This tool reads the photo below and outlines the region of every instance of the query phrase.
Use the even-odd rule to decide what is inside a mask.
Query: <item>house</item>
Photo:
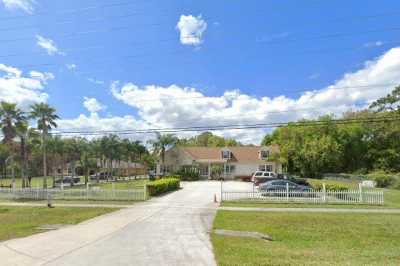
[[[157,166],[157,173],[172,173],[184,168],[196,168],[204,179],[211,179],[212,169],[216,166],[222,167],[223,175],[226,179],[232,179],[242,177],[249,177],[256,171],[269,171],[277,173],[282,173],[282,164],[275,160],[276,156],[271,155],[279,153],[279,145],[272,145],[270,146],[250,146],[228,147],[221,148],[217,147],[175,147],[165,152],[164,164],[160,163]]]
[[[143,175],[147,174],[147,167],[141,163],[121,161],[112,161],[112,168],[115,175],[122,176],[130,176]],[[64,176],[68,176],[73,175],[74,170],[76,175],[80,176],[85,174],[83,170],[79,161],[72,162],[74,163],[69,162],[64,165],[63,174]],[[105,165],[102,165],[101,160],[97,159],[97,169],[90,169],[89,175],[96,173],[105,172],[110,172],[111,166],[108,161]],[[60,165],[55,168],[57,174],[61,176],[62,170]]]

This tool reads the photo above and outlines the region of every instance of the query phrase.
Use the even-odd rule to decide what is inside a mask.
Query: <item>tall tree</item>
[[[43,181],[43,187],[47,189],[47,163],[46,144],[46,140],[49,132],[52,128],[56,128],[57,126],[56,120],[59,119],[58,115],[56,114],[56,110],[47,104],[43,103],[38,103],[40,104],[35,104],[31,106],[30,117],[37,120],[37,128],[41,131],[42,135],[42,139],[43,171],[44,178]]]
[[[391,93],[377,100],[370,105],[370,108],[379,112],[386,111],[395,111],[400,112],[400,86],[397,86]]]
[[[16,127],[20,124],[25,122],[26,118],[23,112],[18,108],[17,108],[16,104],[12,103],[4,102],[4,101],[0,103],[0,124],[2,132],[4,137],[3,139],[3,143],[10,144],[11,144],[13,140],[16,136],[17,134],[16,130],[17,131]]]
[[[164,167],[165,159],[165,151],[170,147],[174,146],[178,141],[177,137],[172,134],[167,134],[163,135],[157,132],[157,136],[156,140],[151,140],[150,142],[152,145],[155,153],[160,155],[162,164]],[[163,174],[164,173],[164,169],[162,169]]]
[[[16,133],[20,141],[20,154],[21,168],[22,188],[24,188],[28,186],[27,173],[28,175],[28,165],[27,148],[27,144],[29,136],[29,130],[28,126],[27,121],[23,121],[25,122],[18,123],[16,127]]]
[[[15,153],[14,155],[15,148],[14,150],[13,140],[17,135],[17,128],[21,127],[25,123],[27,119],[25,115],[14,103],[10,103],[2,101],[0,104],[0,126],[4,137],[2,142],[8,147],[11,152],[12,150],[10,157],[6,160],[10,162],[12,169],[12,181],[14,187],[15,185],[14,159]]]

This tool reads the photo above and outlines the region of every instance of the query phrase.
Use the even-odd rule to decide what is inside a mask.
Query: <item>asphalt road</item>
[[[0,265],[6,265],[95,265],[99,266],[104,265],[216,265],[209,236],[217,206],[213,201],[215,194],[219,195],[220,187],[220,182],[195,182],[184,184],[184,188],[177,192],[123,209],[119,211],[96,218],[77,225],[24,238],[12,240],[0,243]]]

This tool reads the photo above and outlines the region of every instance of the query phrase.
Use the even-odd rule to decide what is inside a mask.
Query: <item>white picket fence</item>
[[[146,188],[144,185],[142,188],[138,188],[126,190],[116,190],[94,189],[42,189],[32,188],[20,189],[4,188],[0,188],[0,199],[13,200],[49,200],[47,199],[56,200],[84,200],[119,201],[142,201],[147,200],[148,197]]]
[[[286,189],[287,190],[269,191],[257,191],[259,190],[251,191],[221,191],[221,197],[222,201],[244,201],[248,200],[253,201],[274,202],[281,203],[287,202],[298,203],[333,204],[359,204],[380,205],[384,205],[384,195],[383,191],[359,189],[354,190],[340,191],[317,190],[301,191],[293,191]]]

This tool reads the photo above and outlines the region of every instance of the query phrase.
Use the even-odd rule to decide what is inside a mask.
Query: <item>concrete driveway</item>
[[[26,238],[12,240],[0,243],[0,251],[1,265],[216,265],[208,232],[211,229],[217,206],[213,201],[214,193],[219,197],[220,187],[220,182],[196,182],[192,183],[183,183],[183,190],[158,198],[106,215],[85,222],[78,225],[31,236]],[[234,187],[246,189],[247,183],[232,183]]]

